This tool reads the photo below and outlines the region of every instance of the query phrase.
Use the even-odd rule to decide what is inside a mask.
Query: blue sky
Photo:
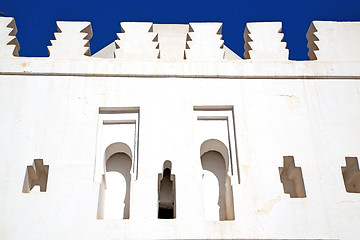
[[[116,39],[116,33],[120,32],[120,22],[127,21],[149,21],[157,23],[219,22],[223,22],[223,37],[226,45],[239,55],[243,57],[244,47],[243,34],[246,22],[275,21],[283,22],[284,39],[287,43],[287,47],[290,51],[290,59],[297,60],[308,60],[306,33],[311,21],[315,20],[360,21],[360,0],[344,0],[340,1],[330,0],[304,0],[300,1],[288,0],[277,1],[261,0],[231,0],[227,1],[203,0],[184,0],[180,1],[170,0],[153,0],[149,1],[141,0],[58,0],[0,0],[0,11],[9,16],[14,17],[17,25],[18,31],[17,37],[20,44],[20,56],[48,56],[47,47],[57,30],[56,25],[56,20],[91,21],[94,35],[90,42],[92,54]]]

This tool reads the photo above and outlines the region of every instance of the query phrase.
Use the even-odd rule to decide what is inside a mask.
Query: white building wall
[[[356,239],[360,234],[360,193],[347,193],[340,168],[345,165],[345,157],[360,157],[360,103],[359,62],[295,62],[291,61],[273,62],[232,61],[212,62],[177,61],[133,62],[132,69],[129,62],[110,59],[61,60],[48,58],[22,58],[8,57],[0,62],[0,147],[2,155],[0,171],[0,233],[1,239],[264,239]],[[130,219],[98,220],[98,205],[101,180],[101,153],[99,129],[101,125],[99,109],[106,107],[138,107],[137,173],[132,175],[130,199]],[[204,204],[200,152],[201,136],[210,136],[213,129],[201,127],[194,106],[207,106],[211,109],[232,107],[235,136],[224,145],[236,143],[236,148],[231,155],[234,167],[240,169],[231,173],[235,221],[208,221]],[[172,172],[176,177],[176,219],[157,219],[158,174],[162,173],[164,160],[172,161]],[[292,198],[284,192],[278,169],[283,166],[283,156],[293,156],[297,167],[301,166],[307,198]],[[42,158],[49,169],[47,192],[22,193],[26,168],[38,158]],[[226,139],[226,134],[214,129],[214,137]],[[128,132],[123,136],[119,135],[119,141],[126,142],[132,134]],[[132,153],[136,152],[135,147],[130,146]],[[138,74],[128,74],[137,69]]]

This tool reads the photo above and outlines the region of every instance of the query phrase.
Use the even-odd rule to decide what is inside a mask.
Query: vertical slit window
[[[161,219],[174,219],[176,216],[176,206],[175,179],[175,175],[171,174],[172,166],[171,162],[167,160],[167,161],[164,162],[163,167],[163,173],[158,175],[158,218]]]

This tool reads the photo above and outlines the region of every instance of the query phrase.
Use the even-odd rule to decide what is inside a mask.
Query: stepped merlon
[[[0,39],[0,57],[7,57],[18,56],[18,52],[20,49],[19,44],[16,37],[17,30],[14,18],[8,17],[1,17],[0,20],[0,32],[1,30]]]
[[[282,42],[284,35],[281,31],[282,29],[282,22],[260,22],[258,23],[247,23],[244,35],[245,44],[244,45],[245,50],[244,55],[245,59],[249,59],[257,61],[284,61],[288,60],[289,55],[289,51],[286,47],[286,42]]]
[[[115,58],[120,59],[137,60],[142,59],[151,60],[160,58],[160,53],[157,33],[153,33],[153,23],[149,22],[122,22],[121,27],[122,33],[117,34],[118,38],[115,42],[116,47],[115,54]]]
[[[360,22],[342,22],[320,21],[313,21],[305,37],[308,39],[308,45],[309,50],[308,55],[311,60],[334,61],[360,61]]]
[[[57,24],[58,32],[54,34],[55,36],[55,40],[51,40],[51,46],[48,46],[49,56],[52,58],[81,58],[86,56],[90,56],[90,48],[89,41],[92,37],[92,30],[90,22],[79,22],[61,21],[57,21],[56,24]]]

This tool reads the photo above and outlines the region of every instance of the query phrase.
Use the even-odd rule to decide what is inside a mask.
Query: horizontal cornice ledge
[[[0,75],[33,75],[56,76],[78,76],[101,77],[152,77],[165,78],[169,77],[186,78],[220,78],[243,79],[247,78],[264,79],[360,79],[360,61],[345,61],[341,62],[335,61],[262,61],[240,60],[204,61],[165,61],[161,60],[149,61],[136,61],[92,58],[84,59],[57,59],[30,57],[14,57],[0,60]]]

